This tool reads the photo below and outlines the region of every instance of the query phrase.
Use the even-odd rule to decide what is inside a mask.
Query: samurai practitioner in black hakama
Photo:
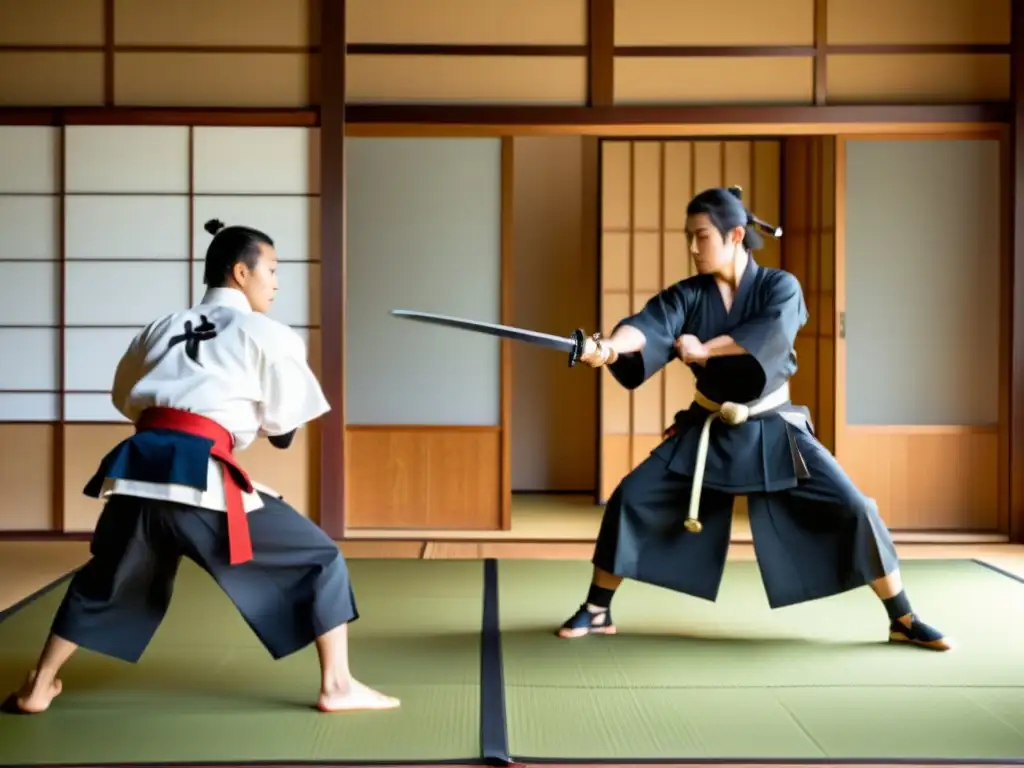
[[[138,662],[166,615],[182,557],[192,560],[218,583],[273,659],[281,659],[315,643],[322,671],[317,706],[323,712],[393,709],[401,704],[354,679],[348,660],[348,626],[359,617],[346,563],[334,540],[275,493],[252,482],[233,454],[265,436],[278,449],[288,448],[298,428],[327,412],[330,406],[308,364],[305,343],[292,329],[266,316],[277,293],[275,243],[263,232],[240,226],[225,228],[216,219],[205,226],[213,237],[205,258],[206,294],[197,306],[156,319],[135,336],[118,365],[112,385],[112,403],[135,427],[135,432],[105,455],[85,489],[86,495],[107,500],[93,535],[90,560],[72,576],[37,664],[4,707],[26,715],[45,712],[63,688],[57,673],[80,646],[129,663]],[[193,631],[206,631],[198,615]]]
[[[615,590],[624,577],[712,601],[717,598],[728,552],[735,495],[747,495],[756,558],[772,609],[824,598],[869,584],[884,605],[889,621],[889,640],[939,650],[952,648],[949,639],[917,618],[902,585],[894,543],[874,501],[859,491],[838,463],[814,436],[809,409],[791,403],[788,384],[797,369],[794,339],[808,317],[799,281],[789,272],[758,265],[751,253],[763,244],[757,229],[773,230],[747,211],[738,188],[713,188],[699,194],[688,204],[686,234],[697,273],[654,296],[641,311],[621,321],[608,339],[589,339],[581,359],[595,368],[607,365],[618,384],[634,390],[678,356],[696,375],[695,402],[677,414],[662,443],[620,483],[607,503],[593,558],[594,576],[587,599],[557,633],[567,638],[616,632],[609,607]]]

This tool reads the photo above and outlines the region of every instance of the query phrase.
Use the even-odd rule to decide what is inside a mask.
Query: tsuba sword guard
[[[570,338],[575,346],[569,355],[568,364],[569,368],[574,367],[584,353],[586,336],[583,330],[578,328],[571,333]]]

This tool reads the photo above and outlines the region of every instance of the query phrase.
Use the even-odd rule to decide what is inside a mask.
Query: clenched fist
[[[673,346],[681,360],[685,363],[692,364],[703,365],[707,362],[709,355],[708,351],[704,344],[695,336],[687,334],[678,338]]]
[[[596,334],[585,339],[583,351],[580,358],[581,362],[594,368],[598,368],[610,363],[614,363],[618,356],[608,343],[607,341],[600,338],[600,334]]]

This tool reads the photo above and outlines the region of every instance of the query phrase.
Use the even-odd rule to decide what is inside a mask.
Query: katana
[[[573,367],[583,354],[586,337],[582,329],[576,329],[570,336],[565,337],[504,325],[447,316],[411,310],[393,309],[390,314],[395,317],[430,324],[459,329],[512,340],[566,352],[568,356],[569,367]]]

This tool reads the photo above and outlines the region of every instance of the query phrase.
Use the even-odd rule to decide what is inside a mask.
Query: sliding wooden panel
[[[783,174],[783,209],[782,267],[796,276],[801,282],[809,316],[808,321],[798,334],[796,348],[799,369],[791,381],[792,401],[810,409],[817,437],[830,450],[834,450],[835,408],[835,350],[834,338],[835,230],[834,225],[835,203],[835,141],[833,137],[815,136],[811,137],[788,137],[782,140]]]
[[[204,255],[211,238],[202,225],[210,218],[264,229],[277,243],[280,292],[269,315],[293,327],[306,340],[314,369],[319,361],[319,315],[318,180],[313,172],[318,133],[307,129],[190,128],[186,126],[77,126],[66,129],[65,175],[66,284],[63,307],[64,335],[63,379],[65,431],[63,489],[64,529],[73,533],[93,530],[102,503],[84,496],[81,490],[105,453],[131,433],[131,427],[111,404],[110,389],[116,364],[139,329],[162,314],[195,305],[203,296]],[[254,479],[277,490],[304,515],[315,509],[316,426],[310,426],[287,451],[275,450],[262,440],[238,456]]]
[[[511,142],[492,139],[355,138],[347,143],[348,255],[346,365],[346,521],[348,528],[457,528],[497,531],[503,526],[506,474],[503,426],[508,414],[508,353],[494,337],[389,317],[390,309],[412,309],[500,323],[508,303],[504,257],[509,250],[510,220],[504,206],[510,203]]]
[[[658,291],[693,274],[684,235],[686,206],[694,194],[708,187],[738,185],[744,188],[745,203],[765,221],[780,221],[780,144],[776,141],[667,141],[606,141],[602,143],[601,278],[600,332],[608,335],[621,319],[639,310]],[[599,500],[603,503],[626,474],[647,457],[678,410],[688,407],[694,393],[692,373],[676,360],[634,392],[625,391],[606,370],[600,372],[601,439]],[[763,265],[778,267],[782,261],[779,243],[770,240],[765,249],[754,256]]]
[[[586,140],[578,136],[515,137],[515,188],[512,281],[514,296],[510,322],[517,326],[564,334],[577,327],[596,330],[597,313],[592,287],[597,285],[596,228],[597,179],[587,166],[597,156]],[[533,345],[514,344],[512,350],[512,466],[515,491],[594,493],[596,473],[595,463],[597,390],[596,376],[586,369],[567,370],[564,357]]]
[[[894,140],[841,139],[837,145],[836,372],[836,455],[856,483],[878,502],[884,518],[893,529],[997,531],[1000,525],[1000,431],[1007,428],[1001,412],[1000,357],[1007,328],[1000,328],[1001,304],[1000,276],[1003,257],[1000,152],[999,139],[942,138]]]
[[[60,178],[61,130],[49,127],[5,126],[0,128],[0,272],[0,357],[4,362],[0,369],[0,485],[7,490],[0,497],[0,531],[48,530],[59,520],[54,491],[60,435],[61,402],[60,319],[61,269]]]

